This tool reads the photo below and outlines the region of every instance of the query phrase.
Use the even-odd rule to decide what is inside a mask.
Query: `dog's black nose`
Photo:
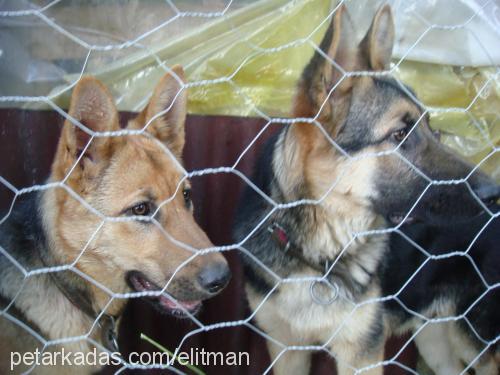
[[[202,270],[198,276],[199,283],[204,289],[211,293],[216,293],[223,289],[228,283],[231,277],[231,273],[226,263],[216,263],[211,265],[207,266]]]
[[[474,189],[474,191],[478,198],[486,204],[488,205],[493,204],[500,198],[500,185],[494,185],[490,184],[492,185],[486,185],[480,186]]]

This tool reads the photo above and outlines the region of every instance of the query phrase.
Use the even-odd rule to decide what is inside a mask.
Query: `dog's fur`
[[[495,341],[500,333],[500,291],[498,287],[487,291],[487,285],[491,286],[500,283],[500,250],[500,218],[492,218],[488,215],[482,215],[473,220],[448,226],[417,223],[402,228],[402,234],[396,233],[391,235],[390,248],[382,275],[382,289],[385,296],[397,295],[398,300],[394,299],[386,303],[390,326],[396,335],[409,331],[416,333],[415,342],[421,354],[431,369],[438,375],[459,374],[470,364],[476,374],[495,375],[499,370],[499,363],[494,360],[500,347]],[[464,314],[469,323],[464,319],[432,323],[419,330],[425,321],[422,317],[429,319],[459,317]],[[425,251],[431,256],[441,256],[441,258],[429,259]],[[492,211],[498,213],[499,207],[492,207]],[[448,257],[456,252],[463,254]]]
[[[386,219],[400,225],[407,212],[406,220],[417,219],[435,222],[471,217],[481,212],[482,207],[464,184],[439,184],[428,187],[429,182],[421,173],[433,180],[448,180],[465,178],[473,168],[439,142],[429,128],[427,116],[415,100],[410,89],[404,88],[387,75],[343,75],[338,67],[347,72],[359,71],[380,72],[388,69],[394,41],[394,29],[391,10],[387,5],[378,11],[369,30],[358,46],[354,40],[353,26],[342,4],[337,10],[320,46],[305,69],[300,80],[292,112],[294,118],[315,118],[317,122],[297,122],[288,126],[268,143],[256,167],[253,182],[274,201],[283,204],[312,199],[316,203],[304,202],[271,212],[272,206],[249,186],[244,193],[236,218],[235,237],[251,255],[244,256],[247,295],[258,325],[270,338],[268,344],[275,374],[307,374],[310,362],[310,350],[284,349],[288,346],[324,345],[336,358],[339,375],[348,374],[357,369],[365,369],[368,373],[381,374],[386,333],[384,304],[376,299],[382,296],[380,273],[388,244],[386,233],[363,233],[387,227]],[[327,279],[339,287],[339,298],[330,305],[315,304],[310,293],[311,281],[292,281],[304,277],[319,277],[325,274],[309,264],[326,265],[332,266]],[[275,222],[284,228],[287,239],[302,253],[301,257],[285,253],[286,247],[273,240],[269,232]],[[494,182],[481,172],[474,172],[467,180],[473,191],[498,191]],[[333,291],[321,285],[315,291],[326,301]],[[289,281],[277,283],[285,278]]]
[[[117,319],[124,308],[125,298],[111,299],[110,293],[127,293],[133,291],[157,291],[169,282],[166,292],[178,301],[177,306],[164,295],[145,297],[161,310],[179,315],[189,312],[199,306],[198,302],[215,294],[228,281],[229,271],[224,257],[219,253],[195,254],[181,242],[193,249],[205,249],[213,246],[194,220],[189,195],[189,185],[179,165],[184,144],[184,125],[186,114],[186,90],[182,88],[183,70],[177,65],[171,74],[166,74],[158,84],[147,107],[134,119],[128,122],[127,130],[139,130],[147,126],[145,133],[92,138],[68,120],[64,123],[48,183],[64,182],[66,188],[56,187],[18,197],[12,211],[0,228],[0,244],[5,252],[0,254],[0,294],[4,302],[2,309],[13,300],[7,312],[26,324],[46,340],[57,340],[87,335],[108,350],[101,338],[100,325],[93,326],[94,318],[77,306],[79,301],[88,303],[97,315],[101,310]],[[120,131],[117,111],[113,99],[107,89],[96,78],[84,77],[74,89],[68,114],[93,132]],[[31,352],[44,346],[32,334],[3,315],[0,319],[0,373],[6,373],[10,365],[10,352]],[[47,351],[61,350],[62,345],[67,351],[87,353],[95,347],[91,342],[82,338],[75,341],[46,347]],[[12,259],[28,272],[50,266],[73,265],[78,272],[70,270],[34,274],[26,279]],[[89,373],[93,369],[80,366],[70,368],[36,367],[33,373]],[[210,290],[201,281],[214,266],[221,276],[220,285]],[[99,217],[91,208],[103,215]],[[130,218],[121,221],[113,218]],[[85,204],[76,199],[77,194]]]

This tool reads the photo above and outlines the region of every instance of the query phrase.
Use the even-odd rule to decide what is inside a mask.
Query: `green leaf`
[[[146,335],[142,333],[141,333],[140,337],[141,339],[146,341],[165,353],[166,353],[173,358],[172,362],[173,364],[176,360],[176,356],[169,350],[157,342]],[[206,375],[202,370],[195,366],[190,364],[185,364],[185,366],[198,375]]]

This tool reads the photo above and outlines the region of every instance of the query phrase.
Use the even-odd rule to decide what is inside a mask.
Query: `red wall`
[[[49,170],[63,118],[55,112],[0,109],[0,175],[18,188],[27,187],[44,182]],[[261,119],[214,116],[188,116],[185,155],[185,166],[188,171],[211,167],[232,166],[244,150],[266,123]],[[244,184],[242,180],[234,174],[218,173],[192,179],[196,217],[199,223],[216,245],[230,244],[232,221],[238,199]],[[161,315],[140,300],[134,300],[129,303],[122,321],[120,336],[120,345],[122,352],[137,351],[153,351],[153,347],[139,339],[141,331],[173,351],[187,333],[197,327],[194,323]],[[260,374],[268,367],[269,361],[263,338],[247,327],[238,326],[216,330],[192,336],[184,344],[183,349],[187,351],[191,345],[209,351],[247,351],[250,356],[250,366],[241,368],[229,367],[205,368],[206,374]],[[249,314],[243,291],[243,281],[239,257],[235,251],[225,253],[233,273],[233,279],[225,291],[215,298],[206,302],[199,319],[204,323],[212,323],[245,319]],[[263,142],[283,125],[273,123],[259,138],[236,168],[249,176],[258,151]],[[332,374],[334,363],[322,354],[315,356],[312,374]],[[13,194],[0,182],[0,208],[3,214],[12,201]],[[411,346],[397,360],[414,369],[415,349]],[[404,341],[392,339],[386,350],[388,359],[398,351]],[[385,374],[406,374],[400,367],[392,366],[386,368]],[[147,373],[170,373],[164,370],[151,370]],[[126,120],[132,114],[122,113],[122,121]],[[103,373],[114,373],[113,369],[107,369]]]

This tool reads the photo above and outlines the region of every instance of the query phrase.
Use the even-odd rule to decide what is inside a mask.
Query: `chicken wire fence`
[[[36,191],[61,188],[102,220],[76,259],[70,264],[27,270],[2,246],[0,252],[27,278],[43,273],[54,273],[69,270],[107,293],[110,298],[87,334],[75,337],[51,338],[43,337],[24,322],[16,318],[9,310],[15,303],[17,295],[0,312],[1,316],[20,326],[35,337],[46,350],[56,345],[85,340],[105,351],[106,347],[89,336],[113,300],[163,295],[173,300],[165,291],[178,272],[196,257],[211,252],[239,251],[249,257],[275,279],[276,283],[254,312],[243,319],[206,325],[179,304],[195,325],[175,349],[174,355],[179,352],[187,339],[200,333],[238,326],[245,326],[282,348],[280,355],[272,360],[265,372],[269,372],[286,351],[323,351],[336,358],[329,346],[348,319],[322,345],[288,346],[257,327],[253,322],[254,314],[282,284],[324,282],[352,243],[359,237],[399,232],[427,258],[396,294],[353,303],[351,314],[364,305],[393,299],[404,305],[397,297],[426,263],[434,259],[458,256],[467,257],[484,283],[484,293],[463,314],[431,319],[407,308],[408,312],[424,321],[393,357],[365,368],[357,368],[356,364],[346,364],[356,372],[363,372],[377,366],[393,364],[411,373],[418,373],[397,361],[398,356],[428,324],[464,320],[484,346],[464,369],[465,374],[489,348],[497,343],[499,336],[492,340],[484,340],[476,331],[466,315],[483,296],[500,285],[488,283],[468,252],[484,229],[498,214],[489,210],[469,186],[470,192],[489,216],[489,220],[467,248],[442,255],[433,255],[403,234],[399,225],[385,229],[354,233],[324,275],[319,277],[282,278],[245,248],[246,241],[263,226],[276,211],[304,205],[320,205],[341,179],[349,177],[349,168],[339,175],[322,197],[283,203],[274,201],[237,167],[246,154],[254,152],[256,142],[272,124],[309,123],[323,129],[317,118],[288,118],[280,105],[291,100],[297,76],[286,77],[290,82],[278,82],[288,87],[286,92],[273,91],[266,87],[257,89],[251,85],[260,78],[256,75],[241,78],[241,73],[261,58],[266,58],[265,63],[256,63],[251,73],[267,67],[272,70],[274,62],[295,65],[298,72],[314,50],[328,58],[319,48],[322,33],[341,4],[346,3],[355,20],[357,14],[372,14],[381,2],[327,1],[222,2],[158,1],[147,5],[139,2],[117,2],[109,5],[99,1],[85,2],[57,0],[49,2],[0,2],[0,27],[5,30],[21,30],[29,34],[31,29],[42,28],[50,32],[35,38],[63,42],[60,48],[42,44],[37,59],[25,56],[23,51],[12,49],[15,39],[7,33],[0,37],[4,47],[0,51],[0,68],[7,74],[19,67],[10,68],[14,59],[25,58],[31,63],[13,75],[22,78],[16,81],[6,75],[0,98],[1,105],[28,108],[50,108],[90,135],[87,148],[95,138],[144,134],[152,121],[168,112],[170,108],[156,114],[143,129],[96,133],[65,112],[70,93],[83,75],[94,74],[111,87],[120,109],[137,110],[145,106],[150,96],[146,93],[157,81],[156,76],[171,71],[173,61],[183,63],[190,81],[182,84],[182,90],[189,90],[195,112],[248,115],[264,119],[266,124],[232,165],[187,172],[178,162],[183,178],[177,188],[187,179],[204,175],[235,174],[273,207],[254,229],[238,243],[199,250],[177,240],[152,216],[152,221],[168,240],[194,254],[178,266],[161,292],[116,293],[75,267],[105,223],[138,219],[107,217],[93,207],[67,185],[66,181],[83,156],[79,158],[62,181],[18,188],[2,175],[0,182],[15,195],[7,212],[0,220],[0,226],[8,220],[18,196]],[[498,178],[500,172],[494,162],[498,152],[498,60],[498,35],[498,5],[495,1],[439,2],[441,7],[433,14],[432,2],[390,1],[395,13],[397,36],[401,32],[402,22],[412,21],[397,43],[394,58],[389,71],[376,74],[396,76],[401,89],[426,109],[421,119],[428,113],[434,116],[433,126],[440,127],[440,116],[455,115],[465,119],[466,126],[455,132],[448,128],[447,143],[473,159],[477,168],[488,166],[489,172]],[[433,98],[425,95],[422,103],[401,82],[411,81],[411,73],[401,73],[403,65],[416,59],[425,63],[459,66],[477,66],[481,68],[462,68],[466,73],[459,77],[474,88],[468,102],[453,99],[449,105],[434,101],[435,105],[429,105]],[[304,35],[287,38],[257,39],[239,19],[248,13],[249,19],[268,23],[267,13],[276,19],[287,14],[319,10]],[[168,30],[186,42],[184,28],[191,30],[204,26],[206,21],[211,23],[203,31],[209,34],[223,23],[226,41],[219,41],[218,49],[193,54],[168,46],[181,56],[178,60],[172,59],[158,43]],[[115,18],[116,7],[129,9],[120,26],[110,25],[119,31],[84,30],[81,25],[72,26],[76,11],[85,14],[105,13],[100,23]],[[468,176],[462,180],[440,181],[431,179],[409,161],[404,159],[428,184],[407,215],[416,207],[428,189],[437,184],[467,183]],[[127,369],[167,368],[176,373],[184,372],[175,366],[134,364],[122,358],[119,373]],[[235,56],[232,46],[240,45],[238,58],[220,69],[197,71],[198,66],[206,66],[209,60],[215,64]],[[74,61],[62,59],[51,65],[47,53],[64,51],[69,44],[74,46],[67,53],[74,56]],[[282,62],[284,53],[306,46],[310,51],[303,57]],[[323,130],[331,145],[351,161],[385,154],[350,156]],[[331,64],[346,76],[375,75],[366,71],[347,72],[330,59]],[[460,8],[464,3],[468,7],[456,17],[442,10],[451,7]],[[433,61],[432,54],[443,48],[443,43],[456,54],[442,54]],[[214,95],[218,104],[210,108],[203,96]],[[220,99],[210,91],[218,87],[227,94]],[[146,61],[149,67],[126,70],[123,66],[140,65]],[[145,14],[146,20],[135,26],[134,20]],[[283,33],[282,25],[273,23],[274,31]],[[435,35],[449,37],[433,43]],[[121,81],[114,78],[120,74],[130,77]],[[463,32],[467,34],[466,40],[456,38]],[[417,91],[433,90],[432,84]],[[163,151],[176,160],[163,144]],[[432,79],[437,75],[427,74],[423,78]],[[204,38],[191,33],[188,38]],[[360,26],[357,32],[364,33],[366,28]],[[143,77],[144,83],[137,83],[137,77]],[[420,125],[419,119],[411,131]],[[418,79],[409,84],[419,85]],[[150,6],[157,12],[152,16]],[[404,141],[391,152],[395,153]],[[131,60],[122,60],[132,54]],[[445,86],[450,82],[438,82]],[[258,6],[265,8],[259,13]],[[170,202],[165,200],[160,207]]]

